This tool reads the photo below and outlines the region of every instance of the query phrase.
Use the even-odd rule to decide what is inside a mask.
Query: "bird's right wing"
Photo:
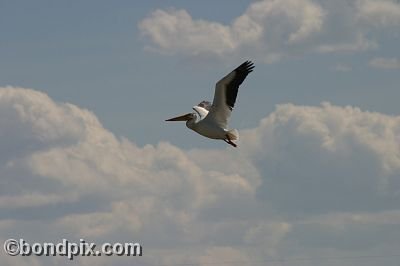
[[[205,119],[212,120],[222,127],[226,129],[227,127],[228,120],[235,104],[239,87],[243,82],[249,73],[253,71],[254,65],[251,61],[246,61],[239,66],[219,81],[217,82],[215,90],[213,102],[210,111]]]

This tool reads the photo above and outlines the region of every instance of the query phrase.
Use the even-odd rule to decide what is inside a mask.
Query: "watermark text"
[[[22,239],[9,239],[4,242],[4,251],[11,256],[29,256],[33,255],[40,256],[64,256],[71,260],[77,256],[100,256],[104,255],[107,256],[142,256],[142,246],[138,243],[103,243],[100,247],[100,249],[96,249],[96,243],[87,242],[83,239],[80,239],[79,243],[74,242],[70,242],[66,239],[62,239],[62,241],[58,243],[29,243]]]

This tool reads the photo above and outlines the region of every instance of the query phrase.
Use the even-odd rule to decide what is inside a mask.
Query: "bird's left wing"
[[[239,66],[219,81],[217,82],[214,95],[212,106],[206,118],[206,119],[210,120],[214,120],[217,124],[226,129],[227,127],[228,120],[235,104],[239,87],[243,82],[249,73],[253,71],[254,65],[251,61],[246,61]]]

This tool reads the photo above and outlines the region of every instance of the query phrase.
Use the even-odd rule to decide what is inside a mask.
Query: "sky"
[[[63,238],[77,241],[81,238],[91,242],[141,242],[145,254],[141,257],[76,257],[73,265],[136,265],[153,266],[176,265],[354,265],[398,265],[400,242],[400,60],[400,1],[392,0],[143,1],[139,4],[134,1],[0,1],[0,243],[9,238],[23,238],[30,242],[58,242]],[[256,67],[241,86],[230,123],[241,134],[237,150],[220,141],[206,139],[187,129],[183,123],[165,123],[165,119],[191,111],[193,106],[204,100],[212,100],[215,82],[246,60],[252,60]],[[3,265],[71,265],[66,257],[11,257],[1,251]]]

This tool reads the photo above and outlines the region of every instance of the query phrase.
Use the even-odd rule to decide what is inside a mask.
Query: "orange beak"
[[[190,113],[176,117],[165,120],[166,121],[187,121],[191,119],[192,115],[193,114]]]

